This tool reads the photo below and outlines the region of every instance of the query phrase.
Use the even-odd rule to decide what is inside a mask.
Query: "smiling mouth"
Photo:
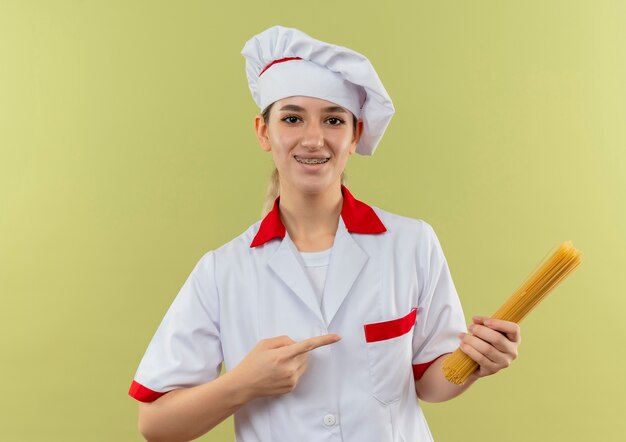
[[[294,157],[299,163],[306,164],[323,164],[329,161],[331,159],[329,158],[303,158],[298,156],[294,156]]]

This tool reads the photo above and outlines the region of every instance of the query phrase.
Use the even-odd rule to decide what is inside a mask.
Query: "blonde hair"
[[[280,188],[280,183],[278,171],[275,166],[270,177],[268,184],[265,198],[262,211],[262,218],[264,218],[272,209],[274,201],[278,197]],[[263,118],[266,125],[269,124],[270,114],[273,102],[262,111]],[[345,172],[342,172],[340,180],[342,185],[346,184],[347,178]],[[353,114],[353,125],[354,131],[356,131],[357,119]]]

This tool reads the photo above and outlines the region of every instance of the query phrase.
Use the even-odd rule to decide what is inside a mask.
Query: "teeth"
[[[329,158],[314,158],[308,159],[297,157],[295,157],[296,160],[301,163],[306,164],[321,164],[325,163],[329,161]]]

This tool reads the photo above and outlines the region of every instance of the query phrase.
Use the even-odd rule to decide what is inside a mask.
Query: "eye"
[[[298,122],[293,120],[299,120],[300,118],[296,116],[290,115],[291,116],[287,116],[281,119],[281,121],[286,121],[284,122],[290,123],[292,124]]]
[[[331,117],[327,119],[327,121],[331,122],[331,125],[337,126],[341,125],[345,123],[345,121],[339,118],[335,117]]]

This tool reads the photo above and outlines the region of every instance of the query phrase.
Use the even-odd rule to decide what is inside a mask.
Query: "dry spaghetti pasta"
[[[505,320],[518,323],[547,296],[550,291],[555,287],[573,270],[581,263],[581,252],[573,247],[572,242],[568,241],[564,243],[547,259],[542,262],[535,271],[526,281],[490,318]],[[463,384],[466,380],[479,366],[459,348],[445,360],[442,366],[445,377],[451,382],[457,384]]]

